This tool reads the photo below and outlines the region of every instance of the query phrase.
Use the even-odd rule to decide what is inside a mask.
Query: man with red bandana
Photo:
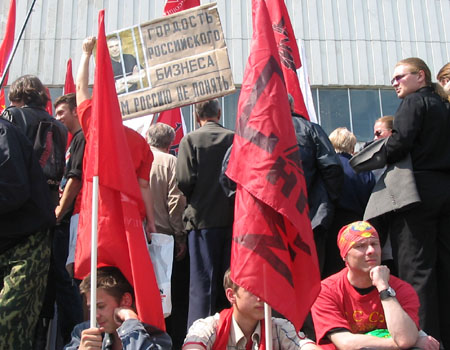
[[[312,308],[312,312],[318,344],[325,348],[332,349],[358,349],[362,348],[381,349],[406,349],[414,347],[425,349],[439,349],[439,343],[433,338],[418,330],[419,320],[418,316],[419,302],[417,294],[409,284],[391,275],[389,269],[385,266],[380,265],[381,259],[381,249],[377,231],[368,222],[358,221],[343,227],[338,234],[337,241],[341,256],[346,264],[346,268],[322,281],[321,291]]]

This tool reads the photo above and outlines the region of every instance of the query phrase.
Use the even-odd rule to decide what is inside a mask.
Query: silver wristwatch
[[[391,297],[395,297],[396,295],[396,293],[394,289],[390,287],[388,287],[388,288],[379,292],[380,298],[381,300],[385,300]]]

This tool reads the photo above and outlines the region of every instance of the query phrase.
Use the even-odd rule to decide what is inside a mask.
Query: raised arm
[[[76,100],[78,106],[84,101],[91,97],[89,91],[88,87],[89,77],[89,63],[96,41],[96,37],[87,37],[83,42],[82,49],[82,53],[76,79]]]
[[[385,315],[388,330],[396,344],[401,348],[410,348],[418,341],[419,333],[416,325],[399,302],[396,297],[390,297],[381,301]],[[376,266],[370,271],[370,275],[373,284],[377,289],[380,292],[389,288],[390,270],[385,266]]]

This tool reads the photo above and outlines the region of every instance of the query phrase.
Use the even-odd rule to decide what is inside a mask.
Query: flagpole
[[[5,80],[11,63],[19,44],[24,31],[27,23],[29,19],[33,8],[35,4],[36,0],[33,0],[33,3],[32,3],[28,12],[26,18],[22,27],[20,33],[13,50],[9,57],[2,76],[0,83],[0,89],[2,89]]]
[[[98,200],[99,180],[98,176],[93,176],[93,183],[92,206],[92,215],[91,238],[91,272],[90,309],[90,328],[96,327],[96,311],[97,271],[97,253],[98,231],[97,232],[98,224]]]
[[[273,341],[272,340],[272,316],[271,307],[266,303],[264,303],[264,309],[265,329],[265,334],[266,350],[272,350]]]

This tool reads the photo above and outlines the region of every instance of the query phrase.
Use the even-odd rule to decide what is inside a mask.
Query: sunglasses
[[[377,137],[381,136],[384,130],[385,131],[391,131],[391,129],[381,129],[383,130],[378,130],[374,132],[374,136]]]
[[[410,72],[403,74],[395,76],[394,76],[390,82],[392,86],[394,83],[395,82],[400,82],[401,78],[402,79],[409,74],[416,74],[419,72]]]

